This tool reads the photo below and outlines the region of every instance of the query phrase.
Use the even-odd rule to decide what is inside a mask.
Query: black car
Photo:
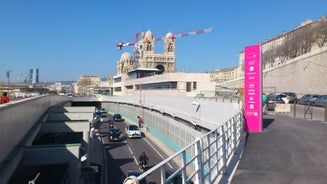
[[[108,138],[109,142],[117,141],[121,141],[122,139],[121,131],[119,129],[115,128],[111,128],[110,127],[109,132]]]
[[[113,121],[117,122],[121,122],[124,121],[124,120],[120,114],[114,114],[113,117]]]

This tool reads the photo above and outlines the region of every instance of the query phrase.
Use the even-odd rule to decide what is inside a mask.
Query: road
[[[143,132],[143,137],[139,138],[129,139],[124,136],[123,140],[119,142],[109,142],[107,136],[103,136],[103,142],[107,156],[107,172],[109,184],[121,184],[124,179],[124,174],[129,170],[139,170],[138,163],[138,158],[144,151],[149,158],[148,168],[154,166],[163,160],[168,157],[165,153],[156,146],[148,136],[147,138]],[[160,184],[160,173],[161,172],[157,171],[148,176],[147,180],[149,184]],[[125,122],[114,122],[114,126],[122,131],[123,135],[126,124]],[[109,123],[104,123],[100,126],[102,132],[108,131]]]

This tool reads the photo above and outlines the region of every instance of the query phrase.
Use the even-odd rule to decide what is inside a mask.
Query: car
[[[127,125],[125,129],[125,135],[129,138],[138,138],[142,137],[142,135],[141,131],[137,125]]]
[[[101,114],[99,118],[101,123],[104,123],[109,121],[109,119],[108,115],[104,114]]]
[[[107,113],[107,110],[105,108],[101,108],[97,110],[97,112],[102,113]]]
[[[321,107],[325,107],[327,102],[327,95],[318,95],[315,101],[314,105],[317,106]]]
[[[282,92],[282,94],[285,94],[290,104],[291,103],[296,103],[297,101],[297,94],[293,92]]]
[[[122,137],[120,129],[116,128],[110,128],[109,131],[108,138],[109,142],[117,141],[121,141],[122,139]]]
[[[114,114],[113,117],[113,121],[118,122],[123,122],[124,120],[121,115],[122,114]]]
[[[315,103],[315,101],[318,96],[317,94],[304,94],[302,97],[297,100],[297,103],[301,105],[306,105],[311,104],[311,105]]]
[[[97,111],[97,112],[94,113],[94,120],[99,120],[100,119],[100,115],[103,113],[101,113]]]
[[[278,96],[283,100],[285,104],[288,104],[289,102],[289,98],[288,100],[287,95],[283,94],[277,94],[277,96]]]
[[[130,170],[126,172],[125,177],[126,178],[132,176],[133,176],[137,177],[143,173],[143,172],[136,170]],[[147,184],[148,183],[146,178],[145,177],[139,181],[139,184]]]
[[[269,95],[268,97],[267,95],[267,100],[266,104],[267,102],[266,106],[268,111],[272,111],[276,109],[275,108],[276,104],[285,104],[284,100],[278,95]]]

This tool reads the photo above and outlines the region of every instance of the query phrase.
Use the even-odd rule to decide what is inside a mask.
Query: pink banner
[[[261,68],[261,45],[256,45],[252,46],[245,47],[244,58],[244,83],[245,81],[244,88],[244,107],[245,113],[246,127],[247,131],[252,132],[261,132],[263,128],[262,123],[262,95],[261,97],[262,91]]]

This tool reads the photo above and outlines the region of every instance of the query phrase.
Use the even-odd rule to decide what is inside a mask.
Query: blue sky
[[[307,19],[317,20],[322,16],[327,15],[327,3],[323,0],[274,0],[270,1],[260,0],[250,0],[246,1],[240,0],[221,1],[215,0],[176,0],[156,1],[146,0],[140,1],[124,0],[0,0],[0,81],[7,82],[6,71],[11,70],[10,81],[21,82],[25,79],[30,68],[38,68],[40,72],[40,81],[63,81],[76,80],[83,75],[95,75],[101,77],[116,75],[116,64],[123,52],[133,52],[133,46],[125,47],[120,51],[116,49],[116,43],[121,42],[133,41],[136,33],[151,30],[155,37],[162,37],[169,31],[176,33],[186,32],[200,29],[213,28],[214,32],[179,38],[176,39],[176,70],[183,72],[197,72],[210,71],[221,68],[236,67],[239,59],[239,54],[245,46],[252,45],[276,35],[280,35],[284,31],[289,32]],[[155,44],[155,52],[163,53],[163,42],[158,40]]]

